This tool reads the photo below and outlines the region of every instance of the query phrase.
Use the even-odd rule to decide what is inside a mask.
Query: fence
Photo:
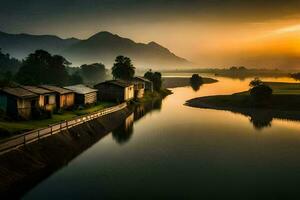
[[[108,114],[124,109],[127,105],[126,103],[123,103],[116,106],[108,108],[98,111],[85,115],[77,117],[67,121],[63,121],[55,124],[50,125],[47,127],[38,129],[19,135],[8,138],[0,141],[0,153],[3,153],[11,150],[15,148],[38,140],[61,132],[62,131],[84,123]]]

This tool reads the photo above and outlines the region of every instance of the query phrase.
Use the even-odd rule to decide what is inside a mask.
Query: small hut
[[[143,81],[134,79],[130,82],[134,84],[134,96],[136,99],[140,99],[144,97],[145,89],[145,83]]]
[[[66,108],[70,108],[74,106],[75,100],[75,95],[73,91],[63,88],[55,86],[47,85],[42,85],[38,87],[40,87],[54,92],[55,92],[56,96],[56,104],[58,108],[62,109]]]
[[[63,88],[73,91],[75,94],[75,104],[80,105],[82,105],[93,104],[97,102],[97,91],[99,90],[93,89],[82,84],[77,84],[79,85],[74,85],[65,87]]]
[[[20,86],[23,88],[29,91],[38,95],[39,95],[39,107],[45,110],[52,111],[56,108],[56,97],[55,92],[42,88],[34,86]]]
[[[5,87],[0,90],[0,107],[7,115],[17,119],[25,119],[27,120],[32,118],[32,114],[38,109],[38,105],[39,97],[38,95],[20,87]]]
[[[134,78],[135,81],[140,81],[144,83],[145,85],[145,91],[153,92],[153,85],[152,81],[149,80],[143,77],[139,76],[135,77]]]
[[[120,102],[129,101],[133,99],[134,97],[134,85],[131,83],[119,80],[112,80],[104,82],[98,84],[93,87],[98,90],[98,99],[100,99],[106,101],[111,101]]]

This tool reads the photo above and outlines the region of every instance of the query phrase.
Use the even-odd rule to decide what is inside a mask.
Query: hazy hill
[[[129,57],[133,60],[136,65],[146,67],[168,67],[173,66],[188,65],[188,61],[175,55],[166,48],[161,46],[155,42],[151,42],[147,44],[137,43],[129,39],[118,36],[108,32],[100,32],[87,39],[72,45],[64,51],[64,55],[71,58],[72,61],[79,64],[91,62],[102,62],[107,65],[111,65],[115,57],[119,55],[124,55]]]
[[[48,51],[53,54],[61,54],[73,63],[73,64],[78,66],[83,64],[96,63],[101,62],[105,64],[110,68],[116,56],[123,55],[130,57],[137,67],[149,68],[174,67],[186,66],[190,64],[188,61],[175,55],[166,48],[154,42],[151,42],[147,44],[141,43],[137,43],[129,39],[118,36],[108,32],[100,32],[85,40],[80,40],[75,38],[67,39],[62,39],[56,36],[46,35],[11,34],[0,32],[0,48],[9,53],[13,56],[20,59],[26,57],[29,53],[33,52],[37,49],[43,49]]]
[[[0,47],[3,51],[8,53],[12,56],[21,59],[25,58],[28,54],[33,52],[38,49],[42,49],[50,52],[51,53],[58,53],[69,46],[79,41],[79,40],[74,38],[68,39],[62,39],[56,36],[46,35],[42,35],[18,34],[10,34],[2,32],[0,32]]]

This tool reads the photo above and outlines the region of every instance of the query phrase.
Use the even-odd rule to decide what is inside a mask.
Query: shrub
[[[251,88],[250,93],[251,97],[255,98],[253,99],[256,100],[265,100],[269,99],[272,95],[273,91],[269,86],[264,84],[259,84],[261,85],[253,86],[255,87]]]

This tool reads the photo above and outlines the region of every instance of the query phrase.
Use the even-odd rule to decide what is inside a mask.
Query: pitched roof
[[[73,93],[73,91],[63,88],[55,86],[47,85],[41,85],[40,87],[48,90],[56,92],[60,94],[64,94]]]
[[[31,98],[38,97],[38,95],[27,90],[20,87],[4,87],[6,88],[2,88],[1,90],[6,93],[13,96],[20,98]]]
[[[136,79],[146,82],[151,82],[151,81],[144,77],[138,76],[133,78]]]
[[[30,91],[31,92],[41,95],[46,94],[52,93],[54,92],[40,87],[32,86],[20,86],[23,88]]]
[[[98,84],[96,86],[98,85],[109,84],[124,88],[131,86],[133,86],[133,85],[132,83],[119,80],[108,80],[110,81],[106,81]]]
[[[91,93],[99,91],[98,90],[88,87],[82,84],[77,84],[79,85],[75,85],[64,87],[64,88],[74,91],[75,93],[82,94],[86,94]]]

